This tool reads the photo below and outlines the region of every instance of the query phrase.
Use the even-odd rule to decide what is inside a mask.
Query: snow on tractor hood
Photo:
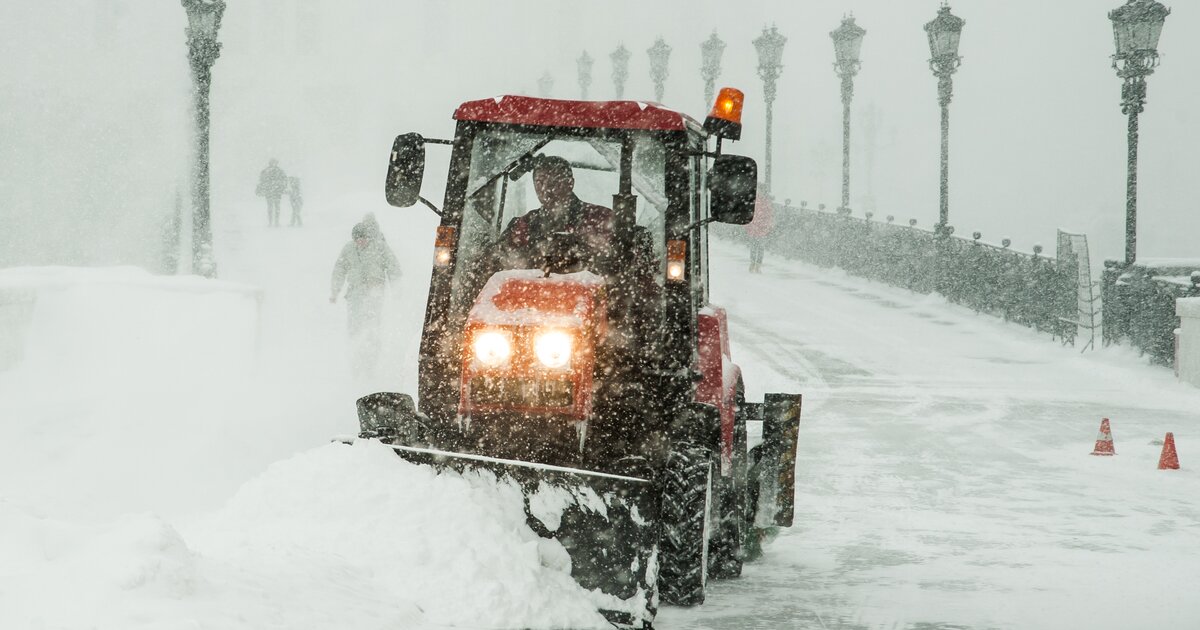
[[[469,319],[471,323],[519,327],[543,326],[548,325],[560,327],[581,328],[603,321],[603,289],[606,283],[603,277],[588,271],[546,275],[542,270],[506,270],[494,274],[485,285],[470,312]]]

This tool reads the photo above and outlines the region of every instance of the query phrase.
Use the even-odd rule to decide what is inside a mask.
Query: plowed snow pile
[[[305,419],[319,414],[292,372],[278,384],[278,365],[253,365],[254,291],[242,286],[183,278],[158,278],[128,270],[5,270],[0,273],[0,304],[10,343],[23,349],[21,357],[0,378],[0,628],[221,629],[609,627],[594,610],[588,595],[569,578],[558,543],[540,540],[527,526],[518,491],[485,475],[440,474],[405,462],[379,443],[324,444],[310,435],[346,427],[346,418],[328,419],[326,426],[305,426]],[[266,466],[278,450],[296,442],[319,445]],[[339,397],[339,407],[352,417],[352,396]]]
[[[316,449],[271,466],[263,475],[244,486],[227,506],[200,528],[194,538],[196,550],[215,561],[264,568],[265,583],[277,584],[300,572],[327,582],[332,589],[354,592],[388,604],[397,619],[413,617],[440,624],[468,627],[607,627],[581,589],[561,569],[549,568],[563,553],[557,542],[540,539],[527,527],[522,498],[515,485],[499,484],[489,474],[436,474],[431,469],[404,462],[383,444],[368,442],[350,446],[338,444]]]

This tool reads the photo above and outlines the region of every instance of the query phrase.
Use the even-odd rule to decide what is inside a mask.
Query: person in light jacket
[[[379,233],[363,223],[358,223],[352,229],[352,241],[344,246],[333,268],[329,302],[335,304],[344,287],[348,319],[348,331],[356,351],[355,367],[364,372],[369,372],[377,361],[380,338],[383,306],[387,284],[398,282],[401,275],[397,259]]]

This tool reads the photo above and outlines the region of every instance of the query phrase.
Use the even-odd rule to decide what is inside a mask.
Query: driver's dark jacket
[[[614,234],[614,214],[611,209],[582,201],[577,197],[573,197],[565,214],[557,215],[545,208],[537,208],[524,215],[513,219],[502,234],[500,241],[507,257],[520,258],[523,265],[504,265],[509,268],[529,266],[539,259],[537,248],[556,233],[566,233],[579,237],[582,245],[586,246],[589,257],[594,258],[603,256],[611,245]]]

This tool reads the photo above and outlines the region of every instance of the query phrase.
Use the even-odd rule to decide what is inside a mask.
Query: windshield
[[[572,193],[583,210],[569,219],[568,229],[586,232],[590,226],[580,224],[612,210],[613,196],[619,192],[621,139],[515,132],[511,130],[484,130],[476,136],[473,145],[458,256],[453,286],[451,311],[455,318],[464,317],[490,274],[498,269],[494,260],[499,240],[507,241],[515,219],[537,210],[526,222],[532,223],[543,212],[535,186],[536,165],[550,157],[563,159],[569,164],[574,183]],[[665,258],[665,217],[667,201],[664,185],[664,150],[661,143],[651,134],[635,134],[631,178],[636,199],[636,223],[653,253],[653,264],[660,265]],[[505,258],[502,268],[541,268],[535,260],[519,258]]]

